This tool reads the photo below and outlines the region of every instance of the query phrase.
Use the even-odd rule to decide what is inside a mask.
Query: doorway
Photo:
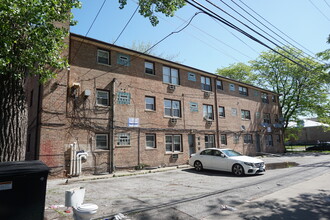
[[[189,156],[192,154],[196,153],[195,138],[195,134],[188,134],[188,138],[189,150]]]

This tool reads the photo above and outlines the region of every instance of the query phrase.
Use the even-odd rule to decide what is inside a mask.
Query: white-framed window
[[[148,110],[154,111],[156,110],[155,101],[155,97],[150,96],[146,96],[145,99],[145,109]]]
[[[249,119],[247,120],[251,119],[250,112],[249,110],[241,110],[241,118],[244,119]]]
[[[212,91],[211,84],[211,79],[209,77],[201,76],[201,89],[207,91]]]
[[[214,148],[215,146],[215,136],[213,135],[205,135],[204,138],[205,144],[205,148]]]
[[[106,50],[98,49],[97,52],[97,62],[100,64],[110,65],[111,64],[110,61],[110,52]]]
[[[101,90],[96,90],[96,105],[101,106],[109,106],[109,91]]]
[[[233,116],[237,116],[237,109],[236,108],[232,108],[231,111],[231,115]]]
[[[271,122],[270,114],[268,113],[264,113],[263,116],[263,122],[266,123],[270,124]]]
[[[250,134],[245,134],[244,137],[244,143],[249,144],[249,143],[253,143],[252,135]]]
[[[164,102],[164,108],[165,116],[177,117],[181,117],[181,112],[180,101],[165,99]]]
[[[130,134],[128,133],[118,133],[117,136],[117,145],[120,146],[129,146],[131,145],[130,140]]]
[[[247,87],[239,86],[239,94],[243,95],[248,96],[248,88]]]
[[[220,105],[218,109],[219,111],[219,117],[225,117],[225,107],[221,106]]]
[[[225,134],[221,134],[221,145],[227,145],[227,135]]]
[[[149,148],[156,148],[156,134],[147,133],[146,136],[146,147]]]
[[[203,107],[203,118],[207,120],[210,119],[208,120],[213,120],[213,107],[212,105],[208,105],[204,104]]]
[[[263,92],[261,94],[261,98],[263,103],[269,103],[268,96],[268,94]]]
[[[239,142],[239,135],[238,134],[234,134],[233,139],[234,144],[238,144]]]
[[[107,150],[109,149],[108,138],[108,134],[104,134],[98,133],[100,134],[95,134],[96,149],[100,149]]]
[[[222,80],[217,80],[216,82],[217,86],[216,84],[218,90],[223,90],[223,84]]]
[[[145,73],[148,74],[155,75],[154,63],[153,62],[145,61]]]
[[[165,136],[165,142],[166,148],[166,152],[181,152],[182,150],[181,135],[172,135],[168,134],[166,135]]]
[[[273,146],[273,140],[272,135],[268,134],[265,135],[265,140],[266,146]]]
[[[179,85],[179,70],[177,69],[165,66],[163,66],[163,82],[166,83],[172,84],[175,85]]]

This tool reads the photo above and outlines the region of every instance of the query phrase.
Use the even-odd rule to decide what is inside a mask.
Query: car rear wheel
[[[202,171],[203,170],[203,166],[201,162],[199,161],[195,161],[194,166],[196,171]]]
[[[239,164],[235,164],[232,169],[232,172],[237,176],[243,176],[244,174],[244,168]]]

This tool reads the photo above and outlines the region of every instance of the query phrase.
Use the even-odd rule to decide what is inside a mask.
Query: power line
[[[275,50],[266,44],[248,33],[241,29],[236,26],[219,15],[208,8],[199,3],[194,0],[191,0],[195,3],[193,3],[188,0],[186,0],[186,2],[199,10],[212,17],[223,23],[237,31],[243,34],[249,38],[266,47],[267,48],[280,55],[294,63],[303,68],[309,70],[307,67],[301,64],[287,56]]]
[[[132,19],[136,13],[139,7],[139,4],[128,21],[120,33],[117,38],[113,43],[114,44],[115,44],[122,34]]]
[[[330,8],[330,4],[325,0],[324,1],[329,8]]]
[[[308,1],[316,8],[318,12],[324,16],[329,22],[330,20],[330,18],[325,15],[311,0]]]

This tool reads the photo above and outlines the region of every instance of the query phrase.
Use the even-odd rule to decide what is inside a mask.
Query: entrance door
[[[196,153],[195,138],[195,134],[189,134],[188,136],[189,152],[189,156],[192,154]]]

